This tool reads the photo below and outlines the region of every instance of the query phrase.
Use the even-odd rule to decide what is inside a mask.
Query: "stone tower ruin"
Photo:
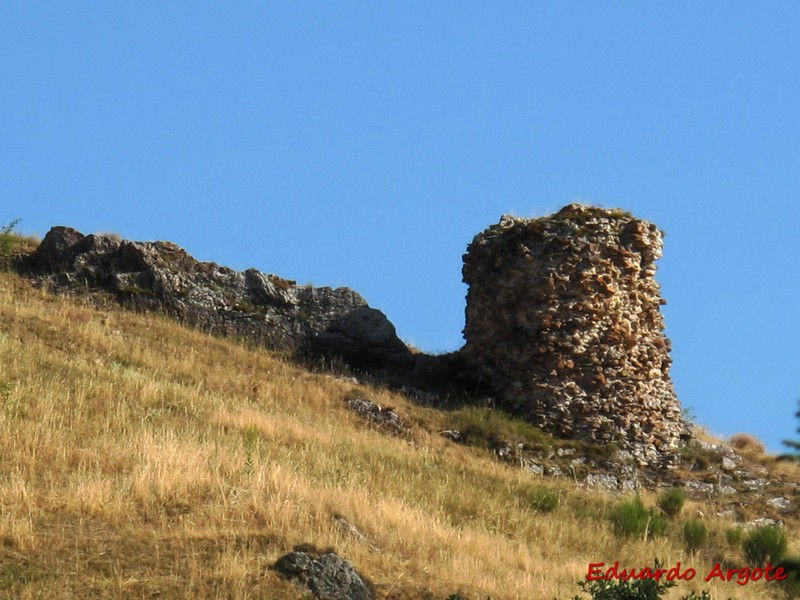
[[[507,216],[475,237],[464,256],[463,279],[468,285],[464,356],[472,368],[496,390],[503,408],[559,436],[617,443],[640,465],[670,464],[684,427],[678,402],[669,375],[670,343],[663,333],[664,323],[659,307],[664,303],[655,280],[655,261],[662,255],[662,233],[654,225],[622,211],[570,204],[548,218],[524,219]]]

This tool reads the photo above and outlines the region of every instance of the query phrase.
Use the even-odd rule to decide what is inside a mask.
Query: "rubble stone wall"
[[[498,392],[502,405],[509,411],[560,436],[618,443],[641,465],[670,463],[683,431],[681,412],[669,375],[670,343],[663,333],[664,323],[659,307],[664,303],[655,279],[655,261],[662,255],[662,234],[656,226],[624,212],[572,204],[547,218],[531,219],[507,217],[476,236],[464,256],[463,279],[468,285],[464,358]]]

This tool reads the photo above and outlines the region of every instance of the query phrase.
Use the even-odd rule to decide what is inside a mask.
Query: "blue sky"
[[[800,224],[800,4],[793,2],[291,2],[8,2],[0,7],[0,222],[21,217],[23,231],[43,234],[54,224],[67,224],[85,232],[112,231],[136,240],[172,239],[199,258],[240,268],[255,267],[306,283],[352,286],[390,317],[405,340],[429,351],[451,351],[461,346],[465,288],[461,281],[461,256],[474,235],[507,213],[540,217],[574,200],[626,209],[657,224],[668,233],[658,277],[669,304],[664,309],[675,362],[672,373],[680,399],[716,434],[750,431],[781,452],[781,439],[797,437],[796,403],[800,396],[800,333],[797,229]]]

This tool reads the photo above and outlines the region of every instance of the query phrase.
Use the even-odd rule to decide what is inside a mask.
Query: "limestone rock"
[[[585,482],[588,487],[604,489],[608,491],[617,491],[620,487],[620,481],[616,476],[605,473],[591,473],[587,475]]]
[[[132,242],[99,235],[85,235],[68,227],[53,227],[36,250],[18,265],[19,269],[54,290],[106,291],[125,304],[139,310],[163,312],[210,332],[246,338],[271,349],[290,351],[313,356],[338,357],[350,366],[375,370],[398,368],[409,370],[410,352],[396,334],[395,329],[383,313],[370,307],[358,293],[347,288],[299,286],[293,281],[252,269],[240,272],[212,263],[197,261],[177,245],[167,242]]]
[[[360,575],[356,572],[351,563],[332,552],[319,553],[298,549],[279,558],[273,567],[278,572],[288,579],[304,586],[310,590],[313,595],[321,600],[372,600],[372,595],[368,586]]]
[[[385,408],[370,400],[361,398],[351,398],[346,401],[349,410],[361,416],[371,422],[379,426],[386,428],[396,434],[401,434],[405,432],[406,428],[403,419],[393,410],[389,408]]]
[[[533,462],[526,462],[524,467],[526,471],[532,475],[541,476],[545,475],[545,467],[537,463]]]
[[[464,257],[463,278],[468,285],[464,356],[467,363],[496,389],[504,409],[562,437],[619,443],[641,465],[674,464],[684,427],[669,373],[671,361],[660,306],[664,303],[654,278],[656,261],[662,253],[662,234],[655,226],[623,212],[571,204],[549,218],[525,219],[504,216],[500,222],[476,236]]]
[[[782,526],[782,522],[775,519],[770,518],[766,517],[759,517],[747,522],[743,524],[743,529],[748,530],[756,529],[771,526],[778,527]]]
[[[445,429],[440,432],[440,434],[454,442],[459,443],[465,443],[464,437],[461,431],[454,429]]]
[[[776,497],[771,499],[767,500],[767,504],[782,511],[787,511],[791,509],[792,505],[791,501],[785,497]]]
[[[686,493],[687,497],[693,500],[708,500],[716,493],[716,486],[710,483],[691,480],[684,482],[683,486]]]

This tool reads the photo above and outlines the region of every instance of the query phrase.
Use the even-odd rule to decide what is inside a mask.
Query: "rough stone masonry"
[[[502,407],[559,436],[618,443],[640,465],[671,464],[684,428],[678,403],[669,375],[670,343],[663,333],[664,323],[659,307],[664,303],[655,280],[655,261],[662,255],[663,235],[654,225],[622,211],[570,204],[548,218],[526,219],[505,216],[496,224],[476,236],[464,256],[463,279],[468,285],[464,356],[469,364],[498,391]]]

